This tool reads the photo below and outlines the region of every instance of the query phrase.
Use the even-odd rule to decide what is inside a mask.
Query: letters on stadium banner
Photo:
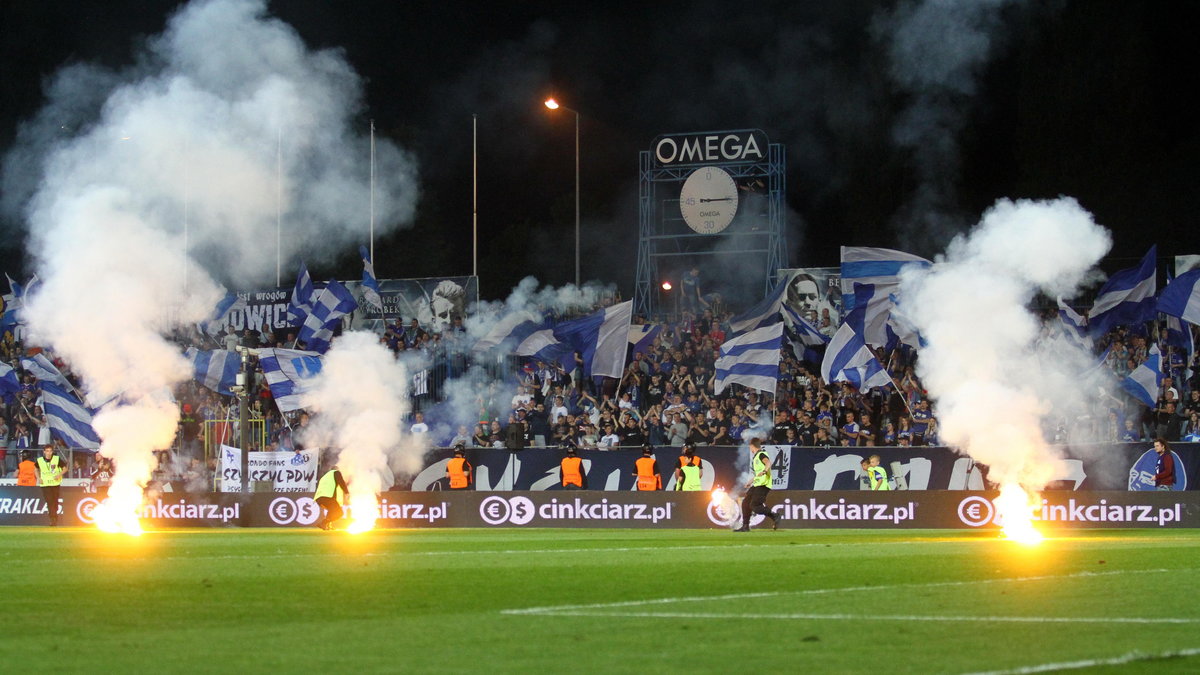
[[[383,314],[361,303],[361,281],[348,281],[343,283],[360,301],[360,308],[351,316],[351,327],[374,327],[364,322],[378,319],[417,318],[424,328],[440,328],[449,322],[451,315],[465,316],[465,308],[478,299],[478,281],[476,277],[440,277],[417,279],[379,279],[380,293],[383,304]],[[238,331],[248,328],[258,331],[268,331],[288,328],[287,310],[293,287],[238,292],[238,296],[247,303],[245,308],[231,311],[225,323]]]
[[[380,528],[453,527],[721,528],[740,523],[739,491],[723,501],[714,501],[708,492],[662,492],[549,491],[540,492],[390,492],[380,495]],[[996,530],[1001,524],[995,504],[996,491],[917,491],[780,491],[771,493],[767,504],[780,512],[783,529],[910,529],[915,528]],[[1046,491],[1033,519],[1044,531],[1065,528],[1200,528],[1200,492],[1084,492]],[[310,493],[200,494],[163,493],[144,505],[141,512],[144,527],[304,527],[314,525],[320,513]],[[0,488],[0,525],[46,525],[47,517],[40,489],[26,487]],[[60,522],[66,525],[90,525],[98,496],[75,489],[64,489]],[[761,516],[755,516],[751,524],[761,524]]]
[[[825,449],[784,446],[764,446],[777,470],[774,489],[805,490],[853,490],[859,487],[862,459],[877,453],[894,482],[897,476],[908,490],[985,490],[987,468],[947,448],[842,447]],[[1152,490],[1153,462],[1147,456],[1149,444],[1115,444],[1074,447],[1057,463],[1051,490]],[[561,490],[557,467],[564,453],[556,449],[528,449],[514,452],[501,449],[468,448],[466,457],[476,468],[476,490]],[[642,455],[638,449],[607,451],[580,451],[591,490],[628,491],[635,488],[634,463]],[[696,450],[704,463],[704,489],[718,485],[728,488],[738,485],[748,466],[748,451],[737,447],[700,447]],[[426,456],[426,468],[395,488],[418,491],[446,489],[445,466],[452,455],[449,450],[434,450]],[[1195,489],[1197,474],[1200,470],[1200,447],[1195,444],[1173,445],[1178,480],[1176,489]],[[673,472],[680,450],[661,446],[655,452],[665,487],[673,488]]]
[[[313,492],[316,487],[318,465],[320,450],[314,448],[296,452],[283,451],[269,452],[250,452],[248,460],[250,482],[272,482],[275,492]],[[241,492],[241,453],[240,449],[221,444],[220,473],[219,477],[222,492]]]

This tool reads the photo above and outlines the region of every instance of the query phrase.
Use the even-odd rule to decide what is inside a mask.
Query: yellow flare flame
[[[1038,502],[1036,494],[1031,496],[1019,485],[1014,483],[1001,486],[1001,492],[995,503],[1002,522],[1002,532],[1006,539],[1029,546],[1036,545],[1044,541],[1044,535],[1032,524],[1032,513]]]
[[[723,489],[718,487],[712,491],[711,496],[711,502],[718,505],[722,503],[726,497],[726,493]]]
[[[346,531],[353,534],[360,534],[374,529],[379,515],[378,502],[374,494],[351,495],[350,506],[351,522]]]
[[[141,486],[122,482],[112,484],[107,498],[93,509],[92,518],[97,528],[105,532],[126,534],[137,537],[143,533],[139,517],[143,497]]]

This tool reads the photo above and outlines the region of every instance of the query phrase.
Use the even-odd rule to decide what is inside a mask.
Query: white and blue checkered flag
[[[312,308],[312,304],[315,296],[314,285],[304,262],[301,261],[297,278],[288,307],[287,313],[289,325],[300,325],[304,322]]]
[[[282,413],[302,409],[303,394],[308,391],[311,379],[321,372],[322,364],[321,355],[315,352],[284,349],[262,349],[259,354],[259,363],[277,406]]]
[[[343,317],[354,311],[359,305],[350,291],[338,281],[331,280],[316,298],[308,315],[300,329],[298,337],[311,350],[323,353],[328,349],[335,329]]]
[[[236,352],[225,350],[202,351],[189,347],[184,356],[193,364],[193,378],[209,389],[223,395],[232,395],[231,388],[236,382],[236,377],[240,369],[241,363],[240,357]]]

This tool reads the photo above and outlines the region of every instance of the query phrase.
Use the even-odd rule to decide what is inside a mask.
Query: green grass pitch
[[[1051,538],[1037,547],[1024,547],[981,532],[781,531],[509,530],[379,530],[362,535],[308,530],[197,530],[149,532],[137,539],[89,529],[7,528],[0,530],[1,663],[5,672],[674,672],[921,673],[1035,672],[1076,669],[1086,672],[1200,672],[1200,531],[1080,531]]]

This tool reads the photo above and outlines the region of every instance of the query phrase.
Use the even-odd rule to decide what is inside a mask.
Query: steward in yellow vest
[[[461,443],[454,446],[454,457],[450,459],[447,465],[447,476],[449,480],[449,487],[453,490],[465,490],[470,488],[472,480],[472,465],[464,458],[465,448]]]
[[[37,462],[38,478],[39,483],[42,487],[43,497],[46,503],[50,526],[56,526],[58,522],[59,498],[60,486],[66,469],[66,465],[59,456],[55,454],[52,446],[48,445],[43,447],[43,456],[38,458]]]
[[[642,445],[642,457],[635,461],[637,481],[637,491],[656,491],[662,489],[662,480],[657,466],[657,462],[653,455],[653,448],[649,445]]]
[[[314,497],[315,501],[322,510],[322,515],[316,523],[317,527],[323,530],[332,530],[334,523],[343,517],[342,505],[348,503],[349,493],[348,488],[340,471],[336,465],[331,468],[319,479]]]
[[[762,449],[762,441],[759,437],[749,441],[749,449],[752,453],[751,460],[752,477],[745,486],[748,491],[741,504],[743,525],[734,532],[748,532],[752,514],[760,514],[772,519],[772,529],[777,529],[779,522],[779,514],[767,508],[765,501],[771,489],[771,463],[767,452]]]
[[[689,441],[684,444],[683,453],[679,458],[675,473],[676,482],[675,491],[697,491],[702,489],[702,479],[703,471],[701,458],[695,455],[695,444]]]

